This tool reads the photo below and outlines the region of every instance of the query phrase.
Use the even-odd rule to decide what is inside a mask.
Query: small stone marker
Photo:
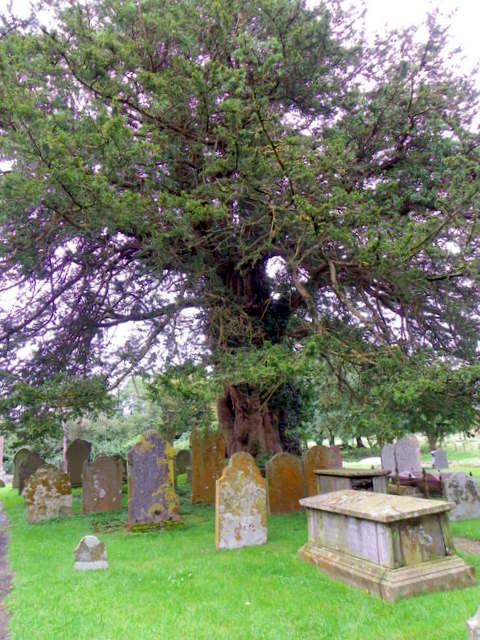
[[[74,551],[74,568],[80,571],[108,569],[108,565],[106,551],[104,543],[95,536],[91,535],[87,535],[82,538]]]
[[[37,469],[27,480],[22,494],[25,500],[27,520],[31,523],[39,522],[48,519],[72,514],[72,501],[71,488],[67,474],[52,465],[44,465]]]
[[[393,476],[396,471],[396,467],[394,451],[394,445],[389,443],[384,446],[381,451],[381,465],[384,470],[389,470]]]
[[[404,437],[395,444],[395,455],[398,466],[399,473],[408,472],[421,472],[422,468],[420,458],[420,449],[417,439],[412,435]],[[393,470],[395,473],[395,468]]]
[[[37,453],[29,451],[27,455],[20,464],[18,477],[19,479],[19,493],[22,494],[26,482],[29,477],[33,475],[38,468],[46,464],[45,462]]]
[[[432,458],[432,466],[439,469],[448,468],[449,464],[447,458],[446,453],[443,449],[439,448],[431,452]]]
[[[316,445],[306,451],[303,457],[305,478],[306,496],[312,496],[317,494],[317,483],[314,471],[317,469],[330,469],[339,468],[343,465],[339,462],[338,452],[331,448],[320,445]]]
[[[449,515],[450,520],[462,520],[480,517],[480,495],[478,482],[472,477],[462,472],[457,472],[448,477],[443,480],[444,491],[446,499],[456,504],[454,508]]]
[[[192,462],[191,499],[193,503],[215,503],[215,484],[222,474],[225,466],[225,443],[224,438],[221,432],[210,432],[203,434],[193,430],[191,435],[192,455]]]
[[[67,468],[70,481],[72,487],[82,487],[82,477],[83,463],[90,460],[91,443],[81,439],[76,439],[68,446],[66,454],[67,462]]]
[[[178,512],[179,502],[174,489],[174,462],[175,452],[172,446],[162,438],[160,434],[153,430],[148,430],[141,437],[139,441],[128,453],[128,525],[130,529],[143,524],[160,525],[169,520],[176,521],[180,520]]]
[[[276,453],[266,464],[266,474],[268,493],[268,505],[270,513],[287,513],[295,511],[302,510],[299,500],[304,497],[305,492],[302,462],[300,458],[288,453]]]
[[[83,481],[82,498],[82,511],[85,515],[91,513],[112,511],[121,509],[122,505],[122,480],[123,464],[121,459],[115,459],[102,454],[97,456],[92,463],[85,461],[83,467],[82,477]]]
[[[467,628],[467,640],[480,640],[480,606],[474,615],[469,619],[468,619],[466,624]]]
[[[247,546],[264,544],[267,538],[266,489],[265,482],[252,456],[245,452],[238,452],[232,456],[220,479],[216,483],[215,538],[216,549],[233,549]]]
[[[13,471],[12,488],[19,488],[19,474],[20,466],[21,462],[25,459],[30,452],[29,448],[22,448],[15,453],[13,460]]]

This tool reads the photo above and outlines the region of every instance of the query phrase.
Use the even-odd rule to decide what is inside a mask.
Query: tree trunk
[[[437,439],[436,435],[431,434],[427,434],[428,444],[429,442],[430,451],[436,450],[437,448]]]
[[[361,436],[356,436],[356,447],[359,448],[365,448],[365,446],[362,440]]]
[[[227,456],[239,451],[246,451],[255,456],[261,453],[272,453],[281,452],[282,448],[277,426],[278,418],[266,403],[262,403],[258,391],[240,389],[234,386],[227,386],[223,397],[217,400],[217,414],[219,423],[225,438]]]

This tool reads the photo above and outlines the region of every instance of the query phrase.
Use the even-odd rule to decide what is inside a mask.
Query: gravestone
[[[108,565],[105,544],[95,536],[91,535],[87,535],[82,538],[74,551],[74,568],[79,571],[96,570],[108,569]]]
[[[478,483],[474,478],[462,472],[457,472],[448,477],[443,479],[444,494],[446,499],[456,504],[454,508],[449,515],[451,520],[462,520],[480,517],[480,496]]]
[[[270,513],[287,513],[295,511],[302,510],[299,500],[304,497],[305,492],[302,462],[300,458],[288,453],[276,453],[266,464],[266,475],[268,494],[268,505]]]
[[[91,443],[81,439],[76,439],[68,446],[66,454],[67,460],[67,469],[71,485],[73,488],[82,486],[82,478],[81,476],[84,462],[90,460]]]
[[[3,462],[4,442],[4,437],[0,435],[0,477],[4,476]]]
[[[13,469],[12,488],[19,488],[19,476],[20,466],[21,462],[25,459],[30,452],[30,450],[26,448],[22,448],[17,451],[13,458]]]
[[[389,443],[384,446],[381,451],[381,465],[383,469],[391,471],[392,476],[396,471],[396,467],[394,451],[394,445]]]
[[[266,489],[264,480],[252,456],[245,452],[238,452],[231,457],[228,465],[224,470],[221,477],[216,483],[215,538],[216,549],[234,549],[246,546],[265,544],[267,537]]]
[[[191,499],[193,503],[215,503],[215,484],[222,474],[225,464],[225,443],[224,438],[221,432],[209,432],[205,434],[193,430],[191,436],[192,462],[191,467],[192,471],[191,486]]]
[[[122,460],[111,458],[105,455],[98,455],[92,463],[85,461],[83,467],[82,477],[83,481],[82,498],[82,511],[85,515],[91,513],[112,511],[122,509],[122,473],[123,469]]]
[[[191,466],[191,453],[189,449],[184,449],[177,452],[175,458],[175,472],[176,476],[181,474],[185,474],[187,472],[187,468]]]
[[[316,445],[306,451],[303,457],[304,467],[306,496],[316,495],[317,491],[317,486],[316,477],[314,471],[317,469],[327,469],[340,468],[342,465],[339,459],[338,454],[334,449],[320,445]]]
[[[19,469],[19,493],[22,494],[25,484],[26,480],[41,466],[45,465],[45,462],[37,453],[29,451],[27,455],[20,464]]]
[[[148,430],[140,438],[138,442],[128,453],[128,525],[130,529],[140,525],[162,525],[168,520],[179,521],[179,501],[174,489],[174,462],[175,452],[172,446],[162,438],[160,434],[153,430]]]
[[[117,460],[121,462],[122,470],[122,483],[126,483],[128,480],[128,476],[127,461],[122,455],[118,454],[115,454],[112,456],[114,460]]]
[[[432,458],[432,466],[439,469],[448,468],[449,464],[447,459],[446,452],[440,448],[431,452]]]
[[[466,624],[467,628],[467,640],[480,640],[480,606],[476,611],[475,615],[468,619]]]
[[[417,440],[414,436],[410,435],[404,437],[395,444],[395,455],[398,466],[399,473],[408,472],[414,473],[422,471],[422,468],[420,458],[420,448]]]
[[[25,500],[27,520],[31,523],[39,522],[48,519],[72,514],[72,501],[71,488],[67,474],[52,465],[44,465],[39,468],[26,480],[25,487],[22,494]]]

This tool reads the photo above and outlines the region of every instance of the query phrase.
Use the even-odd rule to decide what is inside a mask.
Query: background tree
[[[211,364],[223,383],[217,411],[229,453],[242,449],[274,452],[282,448],[279,414],[271,404],[308,341],[314,339],[316,352],[326,359],[371,367],[401,351],[408,358],[424,347],[468,365],[473,357],[478,326],[478,254],[479,136],[471,131],[478,98],[469,79],[455,75],[445,60],[445,32],[431,16],[424,42],[413,29],[384,35],[371,46],[362,39],[359,15],[330,0],[311,10],[300,0],[235,0],[227,4],[218,0],[166,0],[161,9],[152,0],[86,2],[49,2],[53,25],[6,26],[0,41],[0,153],[12,166],[0,176],[1,222],[0,267],[4,293],[14,292],[0,319],[0,365],[29,384],[41,385],[60,370],[71,377],[102,370],[112,386],[136,368],[160,368],[165,352],[180,361],[187,355]],[[242,377],[252,361],[268,362],[274,354],[278,378]],[[112,343],[112,328],[137,325],[127,338]]]

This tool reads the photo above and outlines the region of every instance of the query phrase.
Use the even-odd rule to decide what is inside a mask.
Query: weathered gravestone
[[[79,571],[96,570],[108,569],[108,565],[105,544],[95,536],[91,535],[87,535],[82,538],[74,551],[74,568]]]
[[[84,462],[90,460],[91,443],[81,439],[76,439],[68,446],[66,454],[68,475],[69,475],[71,486],[77,488],[82,486],[82,471]]]
[[[121,462],[122,470],[122,483],[126,483],[128,480],[128,476],[127,461],[122,455],[118,454],[113,454],[112,458]]]
[[[444,494],[446,499],[456,504],[454,508],[449,515],[451,520],[462,520],[480,517],[480,496],[478,483],[474,478],[462,472],[457,472],[448,477],[443,479]]]
[[[468,619],[466,624],[467,628],[467,640],[480,640],[480,606],[476,611],[475,615]]]
[[[446,452],[440,448],[431,452],[432,458],[432,466],[439,469],[448,468],[449,464],[447,459]]]
[[[200,433],[194,430],[191,436],[192,459],[191,498],[192,502],[196,503],[200,502],[209,503],[215,503],[215,484],[222,474],[225,464],[225,443],[224,438],[221,432],[209,432],[205,434]]]
[[[26,448],[22,448],[17,451],[13,458],[13,469],[12,488],[19,488],[19,478],[20,466],[21,462],[25,459],[30,452],[30,450]]]
[[[29,451],[27,455],[20,464],[19,469],[19,493],[22,494],[27,479],[40,467],[46,464],[45,462],[37,453]]]
[[[180,521],[178,512],[179,504],[174,488],[174,460],[175,452],[172,446],[162,438],[160,434],[153,430],[149,430],[141,436],[139,441],[128,453],[128,525],[130,529],[144,525],[161,525],[168,521]]]
[[[395,452],[394,445],[389,443],[384,446],[381,451],[381,465],[383,469],[391,471],[392,476],[396,471]]]
[[[177,452],[175,458],[175,472],[176,476],[181,474],[185,474],[187,472],[187,468],[191,466],[191,453],[189,449],[184,449]]]
[[[316,445],[306,451],[303,457],[304,467],[306,496],[312,496],[317,494],[317,483],[314,471],[317,469],[327,469],[340,468],[342,465],[338,452],[331,448],[320,445]]]
[[[233,549],[247,546],[265,544],[267,537],[266,489],[264,480],[252,456],[245,452],[238,452],[232,456],[220,479],[216,483],[215,538],[216,549]]]
[[[67,474],[52,465],[44,465],[39,468],[27,480],[22,494],[25,500],[27,520],[31,523],[38,522],[52,518],[68,515],[72,514],[72,501],[71,488]]]
[[[122,461],[117,459],[111,458],[105,455],[98,455],[92,463],[85,461],[83,467],[82,477],[83,481],[82,498],[82,512],[85,514],[118,510],[122,508],[122,474],[123,468]]]
[[[305,493],[304,481],[302,463],[301,459],[289,453],[276,453],[266,464],[266,474],[268,494],[268,505],[270,513],[287,513],[295,511],[302,510],[299,500],[304,497]]]
[[[404,437],[395,444],[395,456],[398,466],[399,473],[408,472],[421,472],[422,468],[420,458],[420,448],[417,439],[412,435]]]

